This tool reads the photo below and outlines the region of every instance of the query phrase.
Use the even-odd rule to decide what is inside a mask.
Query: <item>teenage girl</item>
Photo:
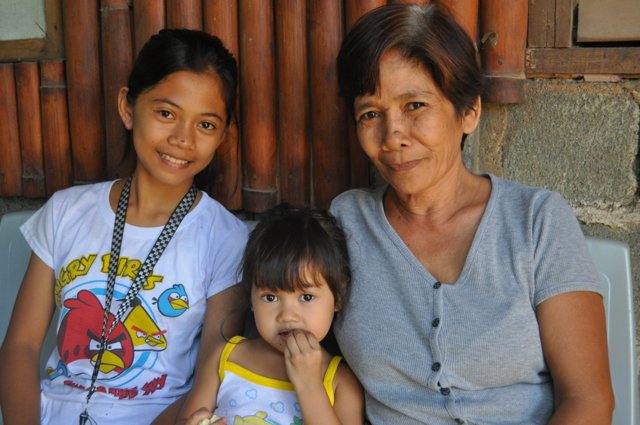
[[[21,229],[33,252],[2,349],[0,393],[5,424],[42,423],[148,424],[166,407],[188,391],[200,345],[203,359],[209,356],[223,325],[225,332],[241,330],[242,316],[234,313],[242,295],[237,272],[248,234],[246,226],[196,186],[226,135],[234,112],[237,75],[236,62],[218,38],[196,30],[162,30],[148,41],[137,58],[127,84],[118,92],[118,111],[129,134],[138,161],[131,178],[74,187],[57,192]],[[56,305],[60,311],[57,330],[57,347],[48,360],[45,380],[39,382],[38,355]]]
[[[187,424],[195,424],[211,416],[211,411],[223,419],[215,424],[259,423],[270,424],[363,424],[363,398],[361,386],[349,368],[339,356],[331,356],[319,343],[329,332],[335,312],[342,308],[350,281],[345,235],[329,213],[309,210],[277,209],[259,223],[250,236],[243,259],[243,284],[250,293],[251,306],[259,336],[256,340],[235,337],[216,348],[196,376],[194,386],[186,399],[182,417],[189,418]]]

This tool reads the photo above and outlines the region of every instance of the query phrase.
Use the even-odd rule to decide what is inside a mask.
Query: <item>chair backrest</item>
[[[607,318],[607,327],[609,350],[609,358],[612,380],[616,401],[616,407],[614,411],[613,425],[640,425],[638,385],[638,371],[636,365],[635,340],[632,288],[629,248],[623,243],[616,241],[587,237],[587,243],[596,266],[607,288],[605,296],[605,306]]]
[[[27,267],[31,253],[31,249],[19,230],[20,225],[32,215],[34,211],[9,212],[0,217],[0,292],[3,296],[0,296],[0,345],[4,340],[17,294]],[[41,375],[44,376],[46,361],[55,346],[55,316],[44,341],[40,359],[40,365]]]

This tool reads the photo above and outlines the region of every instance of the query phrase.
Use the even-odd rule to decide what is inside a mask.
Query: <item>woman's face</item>
[[[405,59],[398,51],[390,50],[383,55],[380,62],[379,90],[373,94],[356,97],[354,105],[358,139],[364,151],[385,179],[399,195],[412,196],[419,195],[462,167],[461,139],[464,133],[470,133],[476,128],[480,114],[479,98],[474,109],[463,112],[462,116],[456,114],[453,104],[444,96],[429,74],[416,62]]]

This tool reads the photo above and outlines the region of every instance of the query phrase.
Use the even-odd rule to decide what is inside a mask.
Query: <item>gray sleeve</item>
[[[536,306],[553,296],[572,291],[592,291],[604,295],[604,288],[589,252],[585,239],[578,222],[571,208],[559,194],[552,192],[540,202],[539,207],[533,211],[534,273],[535,284],[534,305]]]

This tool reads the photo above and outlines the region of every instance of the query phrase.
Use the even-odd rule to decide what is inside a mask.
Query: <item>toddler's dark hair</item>
[[[340,309],[346,299],[351,277],[345,234],[334,217],[324,210],[302,209],[294,208],[288,205],[281,205],[267,212],[251,233],[246,247],[242,264],[243,283],[248,290],[253,286],[275,290],[293,291],[315,285],[304,272],[311,272],[322,276],[333,293],[337,308]]]

